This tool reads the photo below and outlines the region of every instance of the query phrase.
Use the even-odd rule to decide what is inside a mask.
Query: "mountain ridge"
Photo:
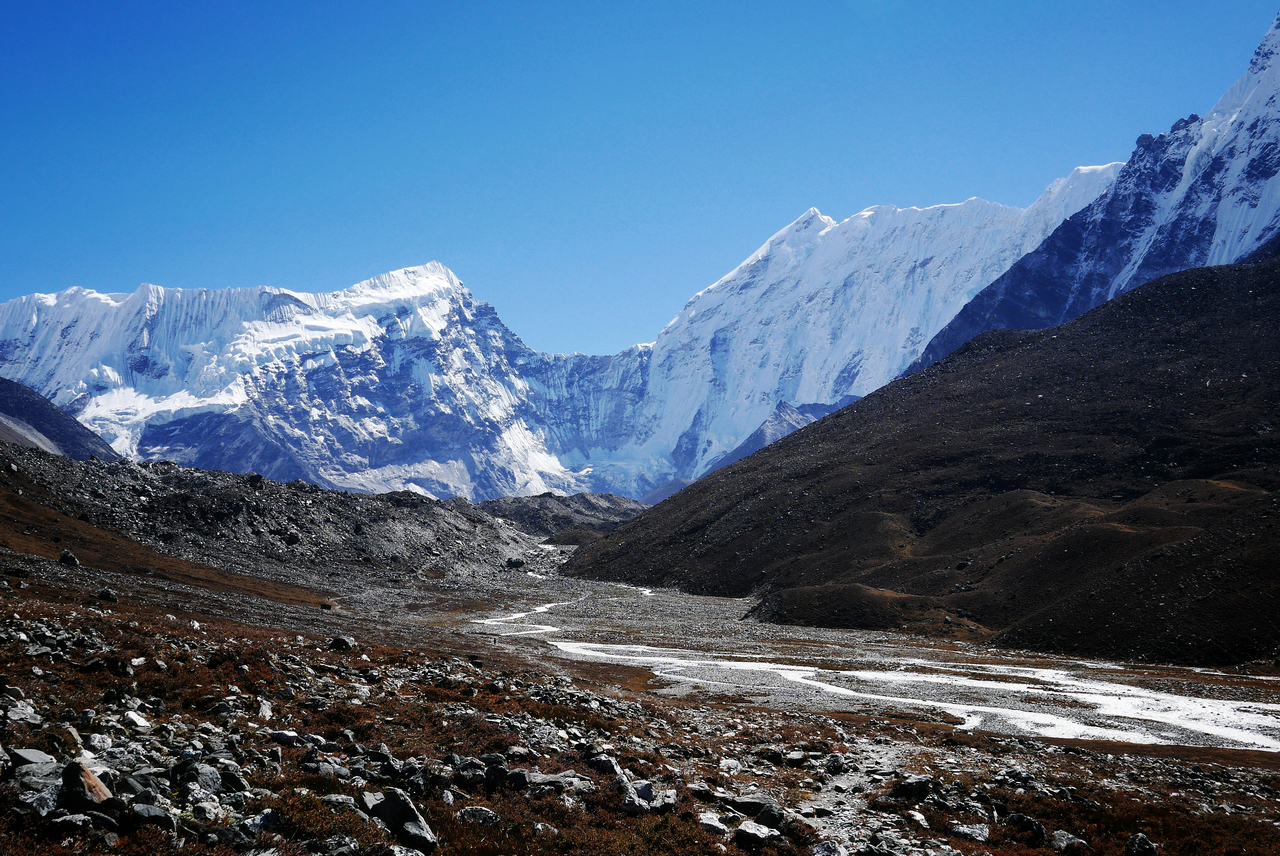
[[[1053,183],[1029,209],[1018,209],[978,200],[926,208],[873,207],[839,223],[813,209],[780,231],[733,271],[693,297],[654,341],[609,356],[544,354],[531,349],[439,262],[384,274],[340,291],[316,294],[273,288],[186,290],[144,285],[132,293],[102,294],[82,289],[19,298],[0,306],[0,375],[30,383],[109,440],[118,453],[216,470],[253,470],[284,481],[301,478],[323,486],[371,492],[403,489],[480,499],[516,494],[607,492],[640,498],[671,482],[700,477],[767,423],[779,406],[824,407],[887,382],[966,299],[1110,182],[1119,165],[1080,169]]]
[[[752,615],[773,621],[838,627],[899,628],[975,640],[995,635],[1000,643],[1068,654],[1209,664],[1275,656],[1280,630],[1272,618],[1280,604],[1280,581],[1274,574],[1280,480],[1280,405],[1274,391],[1280,387],[1280,261],[1196,269],[1154,280],[1055,329],[986,332],[929,369],[898,381],[732,465],[711,474],[574,554],[568,572],[632,585],[676,587],[697,594],[762,597]]]

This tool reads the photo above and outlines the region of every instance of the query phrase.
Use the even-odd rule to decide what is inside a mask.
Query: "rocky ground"
[[[463,502],[439,503],[405,495],[362,497],[163,465],[79,463],[0,445],[0,829],[7,854],[54,853],[465,854],[947,854],[1217,854],[1280,851],[1280,757],[1270,752],[1033,739],[960,731],[951,720],[900,707],[843,707],[822,700],[695,681],[677,685],[635,665],[567,659],[545,643],[534,620],[569,626],[559,638],[715,647],[749,657],[820,651],[829,660],[855,641],[833,630],[807,641],[795,630],[739,621],[744,604],[625,589],[557,575],[571,547],[548,545],[509,521]],[[1264,676],[1215,678],[1224,688],[1271,711]],[[572,601],[551,612],[509,617],[551,600]]]
[[[130,594],[92,588],[95,576],[85,568],[35,561],[9,564],[0,596],[1,755],[0,820],[11,853],[396,853],[704,853],[1015,854],[1065,852],[1113,854],[1280,852],[1280,760],[1272,753],[1160,747],[1144,751],[961,733],[939,723],[760,707],[738,697],[660,695],[640,670],[539,659],[486,646],[480,637],[393,639],[352,618],[311,607],[290,607],[288,631],[161,605],[166,588]]]

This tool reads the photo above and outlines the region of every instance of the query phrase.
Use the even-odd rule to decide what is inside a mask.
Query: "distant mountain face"
[[[109,440],[122,453],[213,469],[259,472],[278,479],[302,478],[325,486],[370,491],[411,488],[439,495],[485,496],[540,493],[552,488],[571,492],[585,477],[561,464],[555,452],[585,442],[583,436],[615,430],[614,419],[628,412],[626,396],[643,390],[647,349],[634,348],[611,359],[538,354],[525,346],[441,264],[397,271],[333,294],[302,294],[267,288],[192,291],[144,286],[131,295],[106,295],[75,289],[55,295],[32,295],[0,306],[0,355],[5,373],[40,388]]]
[[[120,456],[100,438],[70,415],[50,402],[38,393],[16,382],[0,378],[0,441],[15,443],[81,461],[94,457],[107,462],[118,460]]]
[[[1199,266],[1230,263],[1245,258],[1280,231],[1280,58],[1280,17],[1257,49],[1249,68],[1204,118],[1193,115],[1174,124],[1169,132],[1155,137],[1143,135],[1112,186],[1092,203],[1060,225],[1046,241],[978,294],[932,340],[912,369],[935,362],[981,331],[996,329],[1039,329],[1060,324],[1126,291],[1162,275]]]
[[[1109,185],[1119,166],[1080,169],[1054,184],[1027,210],[977,200],[923,209],[871,208],[839,224],[813,210],[779,233],[733,272],[692,299],[654,342],[608,356],[542,354],[529,348],[439,263],[392,272],[336,293],[308,294],[275,289],[181,290],[145,285],[132,294],[106,295],[80,289],[21,298],[0,306],[0,374],[30,385],[72,412],[123,454],[211,469],[258,472],[281,481],[300,478],[328,487],[367,491],[406,489],[478,499],[507,495],[589,491],[641,497],[676,479],[696,478],[716,466],[759,430],[770,436],[795,425],[775,417],[781,407],[811,413],[884,384],[917,356],[921,347],[969,298]]]

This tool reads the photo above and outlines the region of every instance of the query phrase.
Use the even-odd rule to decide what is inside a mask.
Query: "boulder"
[[[80,761],[71,761],[64,769],[62,775],[62,786],[59,799],[61,805],[69,811],[78,812],[89,810],[100,810],[101,806],[113,799],[112,793],[96,774]]]
[[[744,850],[751,852],[757,851],[773,839],[781,838],[781,834],[775,830],[749,820],[745,820],[734,830],[733,843]]]
[[[43,764],[56,763],[56,758],[40,750],[29,748],[9,749],[8,754],[15,767],[19,767],[34,764]]]
[[[734,809],[749,817],[756,817],[766,806],[777,806],[776,801],[763,794],[757,793],[731,797],[727,803]]]
[[[77,567],[80,563],[78,559],[70,550],[63,549],[58,560],[59,564],[70,567]]]
[[[141,826],[154,826],[169,832],[176,831],[177,825],[175,819],[160,807],[152,805],[134,803],[132,807],[132,819],[135,824]]]
[[[915,804],[923,801],[931,792],[937,788],[937,781],[934,777],[926,775],[913,775],[896,784],[889,794],[890,798]]]
[[[983,823],[967,824],[953,823],[950,828],[951,833],[957,837],[963,838],[980,843],[986,843],[990,835],[990,825]]]
[[[1158,851],[1156,845],[1144,834],[1140,832],[1130,837],[1126,844],[1124,852],[1124,856],[1157,856]]]
[[[787,819],[786,813],[781,806],[776,803],[771,803],[760,810],[755,819],[758,823],[780,831]]]
[[[1032,847],[1043,847],[1048,841],[1048,834],[1043,824],[1031,817],[1020,813],[1015,813],[1010,815],[1005,819],[1004,823],[1026,837],[1028,845]]]
[[[1067,856],[1082,856],[1093,851],[1083,840],[1064,830],[1056,830],[1050,840],[1050,845],[1055,852],[1063,853]]]
[[[382,799],[367,808],[368,813],[384,822],[392,835],[399,843],[429,854],[436,848],[439,841],[406,792],[398,788],[387,788],[382,795]]]
[[[456,812],[455,817],[461,821],[489,827],[498,826],[501,822],[501,818],[497,813],[483,806],[468,806]]]
[[[357,643],[354,637],[350,636],[337,636],[329,640],[327,646],[330,651],[349,651],[357,648]]]

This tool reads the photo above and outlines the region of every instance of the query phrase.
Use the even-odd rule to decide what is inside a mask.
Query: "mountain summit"
[[[1037,329],[1060,324],[1128,290],[1170,272],[1243,260],[1280,232],[1280,70],[1275,58],[1280,47],[1280,21],[1278,17],[1255,53],[1247,71],[1203,118],[1194,114],[1173,124],[1169,132],[1154,137],[1144,133],[1112,186],[1094,202],[1064,221],[1044,242],[977,295],[930,342],[913,370],[938,360],[980,332],[993,329]]]

